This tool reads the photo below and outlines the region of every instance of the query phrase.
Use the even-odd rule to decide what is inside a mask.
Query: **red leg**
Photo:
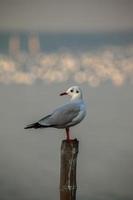
[[[69,133],[69,128],[66,128],[66,139],[68,142],[72,142],[71,141]]]

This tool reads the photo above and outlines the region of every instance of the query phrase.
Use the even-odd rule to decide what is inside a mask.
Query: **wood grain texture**
[[[76,178],[76,169],[77,161],[78,149],[79,143],[77,139],[73,140],[72,140],[70,144],[67,140],[63,140],[61,146],[61,161],[60,178],[60,200],[76,200],[76,191],[77,187]]]

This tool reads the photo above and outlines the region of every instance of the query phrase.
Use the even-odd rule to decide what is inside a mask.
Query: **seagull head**
[[[60,96],[67,95],[71,97],[71,100],[75,100],[82,99],[82,92],[79,86],[73,86],[68,89],[67,90],[67,91],[60,94]]]

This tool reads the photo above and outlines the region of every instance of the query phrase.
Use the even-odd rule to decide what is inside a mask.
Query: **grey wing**
[[[39,121],[39,124],[47,126],[59,127],[63,127],[67,126],[67,124],[71,123],[73,119],[77,117],[80,111],[80,106],[76,104],[67,104],[55,110],[52,114],[47,117],[44,118]]]

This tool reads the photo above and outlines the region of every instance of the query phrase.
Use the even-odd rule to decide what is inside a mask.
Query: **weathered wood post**
[[[76,191],[77,187],[76,180],[76,166],[77,162],[78,148],[79,143],[77,139],[70,141],[69,143],[67,140],[63,140],[61,146],[61,160],[60,177],[60,200],[76,200]]]

